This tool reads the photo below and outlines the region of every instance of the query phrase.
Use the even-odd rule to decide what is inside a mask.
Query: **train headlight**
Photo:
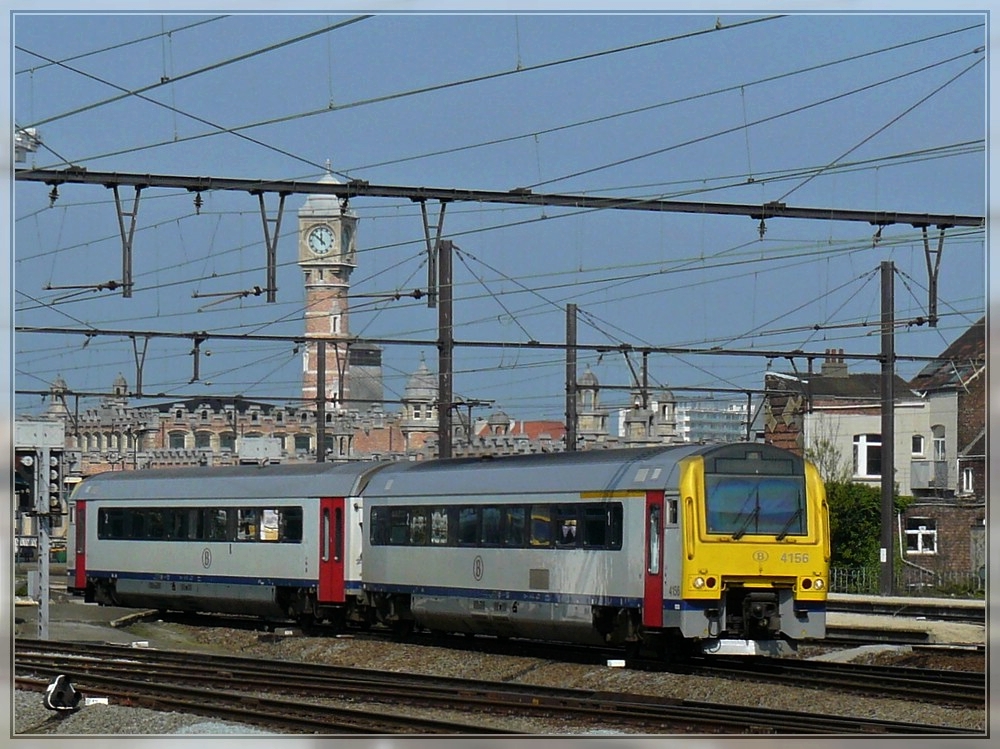
[[[696,589],[700,589],[704,588],[705,584],[705,579],[700,576],[694,579],[693,584]]]
[[[814,588],[817,590],[823,590],[825,586],[824,581],[821,579],[817,579],[814,584]]]

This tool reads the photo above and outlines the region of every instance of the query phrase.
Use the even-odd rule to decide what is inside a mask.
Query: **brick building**
[[[986,396],[985,317],[970,327],[909,383],[896,376],[894,399],[894,481],[900,494],[914,498],[894,529],[907,580],[932,580],[940,583],[949,577],[980,573],[985,564],[986,450]],[[819,373],[765,373],[764,440],[810,457],[828,480],[845,480],[877,486],[881,485],[882,462],[880,373],[850,373],[840,351],[830,349]]]

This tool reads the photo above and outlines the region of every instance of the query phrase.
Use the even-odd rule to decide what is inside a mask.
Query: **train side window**
[[[409,545],[422,546],[427,545],[428,533],[427,513],[425,508],[414,508],[410,511],[409,524]]]
[[[479,508],[475,507],[462,507],[459,509],[458,530],[458,543],[461,545],[476,545],[478,540],[479,520]]]
[[[506,506],[504,509],[504,542],[506,546],[513,547],[522,547],[525,545],[526,515],[526,506]]]
[[[331,545],[330,541],[331,537],[330,516],[329,508],[323,508],[321,518],[321,561],[326,562],[330,561]]]
[[[444,507],[432,509],[430,515],[430,541],[431,545],[439,546],[448,544],[449,534],[449,529],[448,510]]]
[[[134,539],[142,539],[146,538],[146,531],[147,525],[145,512],[142,510],[136,510],[130,513],[130,518],[131,522],[130,527],[127,532],[126,537]]]
[[[551,508],[547,505],[531,505],[531,528],[530,545],[533,547],[547,547],[552,545],[552,533]]]
[[[607,511],[609,533],[606,546],[610,549],[619,550],[623,548],[623,507],[621,503],[615,503],[606,507]]]
[[[279,532],[281,541],[298,543],[302,541],[303,519],[303,512],[302,507],[288,507],[280,509]]]
[[[585,505],[582,512],[583,518],[583,545],[587,548],[609,548],[612,536],[613,521],[612,514],[613,506],[595,505]]]
[[[391,508],[389,515],[389,543],[392,545],[406,545],[409,537],[409,511],[405,508]]]
[[[204,540],[225,541],[228,537],[228,509],[208,509],[204,511],[205,515],[204,526]]]
[[[386,508],[378,507],[372,507],[370,517],[370,540],[373,545],[387,545],[389,536],[388,529],[388,513]]]
[[[99,515],[98,532],[98,537],[102,539],[121,539],[125,538],[125,514],[123,510],[115,508],[109,509],[102,509]]]
[[[254,508],[242,508],[238,510],[237,532],[236,541],[251,541],[256,540],[259,532],[260,524],[260,514],[258,509]]]
[[[334,537],[334,560],[338,563],[342,561],[344,553],[344,523],[343,510],[339,507],[335,508]]]
[[[499,546],[502,540],[501,531],[501,511],[499,507],[495,506],[489,506],[481,508],[482,518],[481,546]]]
[[[647,561],[647,573],[654,575],[659,574],[660,570],[661,544],[661,509],[660,505],[651,505],[648,512]]]
[[[261,509],[261,519],[258,534],[259,540],[267,542],[276,542],[279,540],[280,528],[280,518],[279,511],[274,508]]]
[[[560,548],[571,548],[576,546],[577,540],[578,521],[576,507],[572,505],[559,505],[554,508],[556,535],[556,545]]]
[[[678,498],[668,498],[665,503],[667,512],[666,524],[674,526],[678,524]]]

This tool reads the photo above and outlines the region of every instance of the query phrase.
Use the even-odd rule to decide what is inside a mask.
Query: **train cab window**
[[[577,539],[578,520],[575,506],[557,506],[555,509],[555,520],[556,536],[555,541],[558,548],[565,548],[576,547]]]
[[[478,541],[479,517],[479,507],[462,507],[459,509],[458,532],[458,543],[461,545],[476,545]]]
[[[410,510],[409,519],[409,545],[422,546],[427,544],[428,536],[428,525],[426,508],[414,508]]]
[[[504,545],[511,547],[521,547],[525,545],[526,517],[527,508],[523,506],[508,506],[504,508]]]
[[[481,508],[482,519],[481,544],[485,546],[499,546],[502,540],[501,529],[501,509],[495,505]]]
[[[389,543],[392,545],[406,545],[409,537],[409,513],[407,509],[403,508],[391,508],[389,515]]]
[[[430,541],[431,545],[439,546],[448,544],[449,536],[449,518],[447,508],[442,507],[440,508],[433,508],[430,513]]]
[[[531,505],[531,528],[530,545],[533,547],[546,547],[551,545],[552,541],[552,531],[551,510],[548,505]]]

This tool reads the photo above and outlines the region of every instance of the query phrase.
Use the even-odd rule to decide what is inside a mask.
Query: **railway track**
[[[721,705],[636,695],[476,681],[214,655],[137,649],[109,646],[17,640],[15,654],[17,685],[36,689],[58,674],[66,674],[82,693],[112,695],[146,707],[153,704],[295,732],[322,733],[513,733],[484,727],[477,715],[533,715],[629,733],[785,733],[895,735],[976,734],[965,729]],[[398,714],[399,705],[413,714],[429,707],[459,715],[461,719],[427,720]],[[233,692],[235,685],[253,684],[254,694]],[[372,714],[375,705],[392,706],[391,711]],[[365,707],[338,708],[345,699]]]
[[[883,666],[823,661],[768,658],[716,658],[695,660],[684,666],[669,666],[670,670],[707,675],[790,683],[801,686],[842,690],[865,695],[894,696],[909,700],[974,707],[986,707],[986,678],[984,673],[894,666]],[[650,668],[663,667],[651,663]]]

